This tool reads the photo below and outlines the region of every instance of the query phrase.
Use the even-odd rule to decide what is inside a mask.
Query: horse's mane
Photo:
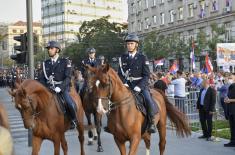
[[[116,82],[120,84],[121,86],[123,82],[121,80],[119,76],[115,70],[111,67],[109,67],[108,73],[112,78],[116,79]]]

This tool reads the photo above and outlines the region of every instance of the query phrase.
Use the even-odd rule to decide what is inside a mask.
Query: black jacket
[[[200,90],[199,96],[197,102],[197,109],[203,109],[208,112],[210,111],[211,112],[215,111],[216,97],[216,92],[213,88],[209,87],[207,90],[207,91],[204,98],[204,102],[203,107],[200,103],[201,99],[201,96],[203,89]]]
[[[61,88],[62,92],[63,91],[68,87],[70,86],[71,77],[72,73],[71,63],[70,60],[64,58],[60,58],[60,56],[55,63],[55,64],[52,65],[51,59],[44,61],[45,67],[45,71],[48,78],[52,75],[53,77],[54,75],[54,81],[61,82],[63,82],[60,84],[55,85],[60,88]],[[48,83],[48,81],[45,76],[43,71],[43,67],[42,66],[42,70],[40,73],[38,81],[40,82],[47,87],[53,86],[52,85]]]
[[[228,89],[228,96],[227,94],[228,98],[233,99],[235,99],[235,83],[234,83],[230,85]],[[233,102],[228,104],[227,103],[228,114],[231,115],[235,115],[235,103]]]
[[[87,59],[85,59],[81,62],[85,65],[87,65],[87,64],[93,67],[98,67],[96,66],[100,65],[100,61],[99,60],[95,58],[93,62],[91,62],[89,58]],[[82,66],[81,71],[81,72],[84,77],[85,68],[83,67]]]
[[[127,70],[129,70],[129,77],[133,77],[138,78],[136,77],[141,77],[143,78],[139,80],[129,81],[126,80],[125,76],[123,76],[120,66],[119,64],[119,67],[118,74],[121,79],[123,82],[124,83],[128,82],[127,83],[132,89],[136,86],[140,87],[143,90],[148,88],[148,83],[150,74],[149,65],[149,61],[148,61],[146,56],[142,54],[137,52],[134,58],[129,58],[129,54],[127,53],[126,53],[121,56],[122,68],[124,73],[126,73]]]

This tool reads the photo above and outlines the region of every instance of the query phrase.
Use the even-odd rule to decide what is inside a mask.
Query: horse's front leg
[[[64,154],[65,155],[69,154],[68,153],[68,149],[67,142],[65,138],[65,134],[64,133],[61,137],[61,144]]]
[[[85,112],[88,123],[89,127],[88,134],[88,145],[93,145],[93,133],[91,129],[92,125],[91,118],[91,114],[86,112],[86,114]]]
[[[136,134],[131,138],[130,143],[130,150],[128,155],[136,155],[138,146],[140,142],[141,138],[141,134]]]
[[[39,153],[42,142],[42,138],[40,137],[34,136],[33,134],[32,143],[32,155],[38,155],[38,153]]]
[[[118,147],[121,154],[122,155],[126,155],[126,151],[125,142],[120,141],[118,138],[114,137],[114,139]]]
[[[60,153],[60,136],[58,135],[56,136],[55,137],[53,140],[54,146],[54,155],[59,155]]]
[[[98,143],[97,152],[103,152],[104,151],[101,143],[101,136],[100,138],[101,132],[101,115],[98,114],[98,113],[95,113],[94,117],[95,115],[95,121],[96,129],[98,136],[98,138],[97,145]]]

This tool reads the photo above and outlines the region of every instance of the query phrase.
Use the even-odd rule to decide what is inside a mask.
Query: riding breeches
[[[157,113],[158,113],[158,108],[154,100],[153,100],[151,95],[148,89],[144,90],[141,91],[141,92],[143,95],[145,99],[147,106],[147,110],[149,115],[152,117]]]
[[[72,120],[77,121],[76,115],[75,104],[74,100],[72,98],[69,93],[69,87],[67,88],[63,91],[63,95],[66,102],[68,106],[71,117]]]

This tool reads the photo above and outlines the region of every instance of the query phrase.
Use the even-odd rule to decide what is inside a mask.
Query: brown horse
[[[3,105],[1,103],[0,105],[0,138],[1,136],[0,141],[0,155],[12,155],[13,153],[13,143],[9,128],[9,124],[8,117],[7,113]]]
[[[82,103],[85,113],[88,123],[89,127],[88,134],[88,145],[92,145],[93,143],[93,139],[96,140],[97,138],[97,152],[103,152],[103,149],[101,141],[101,136],[100,138],[101,132],[101,123],[102,115],[100,115],[97,111],[97,101],[96,94],[95,94],[91,91],[90,93],[89,89],[85,88],[84,92],[81,93]],[[92,130],[93,128],[91,118],[92,114],[94,116],[95,128],[97,130]]]
[[[8,115],[3,105],[1,103],[0,106],[0,125],[4,127],[9,130],[10,129],[9,126]]]
[[[67,155],[68,149],[67,143],[65,137],[65,133],[70,127],[70,120],[66,117],[64,115],[58,107],[56,101],[55,96],[45,87],[36,80],[24,80],[17,88],[17,89],[9,93],[14,97],[15,101],[15,106],[21,114],[24,124],[27,129],[31,128],[33,132],[32,147],[32,155],[38,155],[41,145],[42,141],[45,139],[51,140],[54,144],[54,155],[59,155],[60,151],[60,143],[64,153],[64,155]],[[77,111],[76,116],[77,114],[78,124],[77,129],[79,133],[78,137],[80,142],[81,155],[85,155],[84,150],[84,135],[83,116],[84,112],[82,107],[80,98],[72,86],[70,93],[75,102],[77,106]]]
[[[106,64],[98,68],[94,68],[89,66],[86,68],[91,72],[88,76],[88,83],[90,88],[97,94],[98,98],[98,106],[97,110],[102,114],[107,113],[108,115],[108,127],[120,151],[121,155],[126,155],[126,151],[125,142],[128,141],[130,142],[130,146],[129,155],[134,155],[137,153],[137,149],[142,137],[144,139],[146,147],[146,154],[149,155],[150,143],[150,133],[146,132],[146,131],[142,133],[141,131],[145,118],[143,114],[136,108],[135,99],[131,91],[126,87],[125,87],[115,71],[107,64]],[[166,119],[168,114],[171,121],[175,126],[177,135],[184,137],[190,135],[191,131],[188,125],[187,119],[185,115],[176,109],[167,99],[164,94],[152,89],[151,93],[159,108],[160,117],[157,122],[157,127],[159,132],[160,140],[159,145],[160,155],[163,155],[165,149],[166,139]]]

